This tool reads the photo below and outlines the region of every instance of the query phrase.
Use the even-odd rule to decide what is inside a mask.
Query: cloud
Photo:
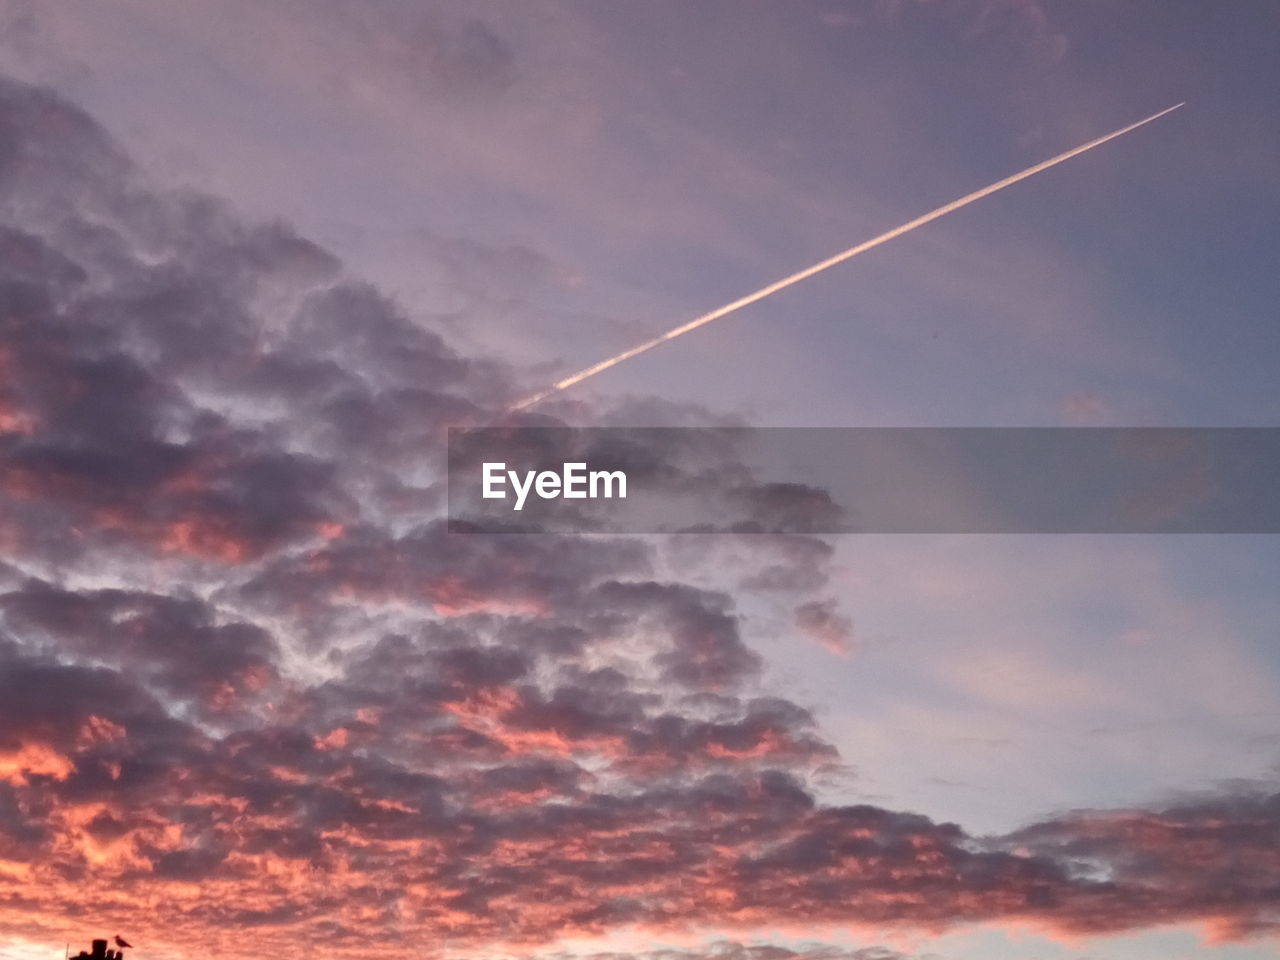
[[[635,953],[605,952],[586,954],[555,953],[542,955],[548,960],[910,960],[907,954],[884,947],[851,948],[817,943],[805,944],[797,949],[767,944],[747,944],[729,940],[719,940],[700,948],[668,948]]]
[[[1119,895],[1097,903],[1074,921],[1082,928],[1112,930],[1133,923],[1134,916],[1164,917],[1172,923],[1190,913],[1212,918],[1209,931],[1218,939],[1236,939],[1280,931],[1280,912],[1276,908],[1274,879],[1280,869],[1280,793],[1244,786],[1230,793],[1203,796],[1160,808],[1104,811],[1080,811],[1030,826],[1006,838],[1003,843],[1067,864],[1076,875],[1102,877]]]
[[[211,718],[244,708],[243,700],[257,697],[280,682],[276,640],[261,627],[245,622],[220,622],[217,612],[197,597],[118,590],[67,590],[36,579],[0,597],[7,621],[32,646],[43,640],[52,650],[116,668],[136,677],[146,677],[147,684]]]
[[[807,601],[796,607],[794,613],[796,626],[832,653],[839,655],[847,655],[851,650],[854,636],[852,621],[838,612],[835,599]]]
[[[1270,930],[1275,797],[1222,797],[1170,810],[1078,814],[990,840],[914,813],[822,803],[811,784],[838,756],[805,708],[762,689],[760,657],[744,641],[744,614],[731,593],[667,576],[658,544],[618,537],[484,537],[451,535],[440,518],[443,431],[452,422],[487,419],[520,394],[519,374],[495,359],[466,357],[287,226],[252,226],[210,197],[153,192],[90,117],[42,90],[0,81],[0,198],[6,255],[0,282],[0,544],[0,932],[52,940],[68,925],[129,929],[151,948],[247,957],[322,947],[337,958],[435,943],[459,952],[538,945],[632,928],[745,930],[782,923],[901,924],[931,929],[975,921],[1037,921],[1084,933],[1200,919],[1232,937]],[[794,609],[797,629],[845,643],[849,625],[823,595],[830,548],[809,537],[727,540],[763,589]],[[821,491],[779,489],[754,481],[729,454],[711,451],[706,490],[733,491],[762,527],[781,512],[822,508]],[[889,960],[891,953],[726,945],[709,950],[723,960]],[[503,59],[481,35],[448,55],[489,76]],[[650,466],[689,451],[648,451]]]

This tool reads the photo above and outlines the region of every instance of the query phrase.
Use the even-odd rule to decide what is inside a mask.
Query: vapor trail
[[[1179,103],[1155,114],[1051,158],[946,204],[873,238],[700,316],[657,337],[639,344],[557,382],[552,386],[513,405],[510,410],[523,410],[618,364],[767,297],[779,291],[985,197],[1145,125],[1184,105]]]

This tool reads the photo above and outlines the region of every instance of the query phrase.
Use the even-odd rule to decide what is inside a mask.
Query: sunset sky
[[[445,531],[444,439],[449,425],[501,422],[512,403],[579,369],[1006,175],[1184,100],[1178,112],[557,395],[514,422],[584,426],[1279,426],[1280,6],[1268,0],[188,0],[0,0],[0,960],[51,960],[118,932],[135,944],[130,960],[420,957],[467,960],[1264,960],[1280,949],[1280,548],[1275,536],[487,536]],[[777,510],[778,489],[723,460],[755,510]]]

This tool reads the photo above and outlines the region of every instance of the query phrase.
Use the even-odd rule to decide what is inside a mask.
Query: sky
[[[1280,947],[1280,547],[1271,536],[461,536],[444,525],[444,441],[449,425],[500,421],[512,403],[580,369],[1006,175],[1184,100],[1171,115],[548,399],[521,422],[583,426],[1278,426],[1280,175],[1280,8],[1266,0],[623,0],[447,0],[0,0],[0,959],[47,960],[120,932],[138,960],[257,959],[319,949],[340,960],[394,955],[463,960],[1262,960]],[[760,511],[784,507],[765,477],[746,477]],[[671,448],[655,464],[721,454]]]

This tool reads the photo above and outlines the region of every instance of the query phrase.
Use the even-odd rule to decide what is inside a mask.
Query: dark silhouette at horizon
[[[123,960],[123,950],[110,950],[106,939],[93,939],[90,952],[81,951],[70,960]],[[116,941],[119,946],[124,947],[132,946],[117,936]]]

